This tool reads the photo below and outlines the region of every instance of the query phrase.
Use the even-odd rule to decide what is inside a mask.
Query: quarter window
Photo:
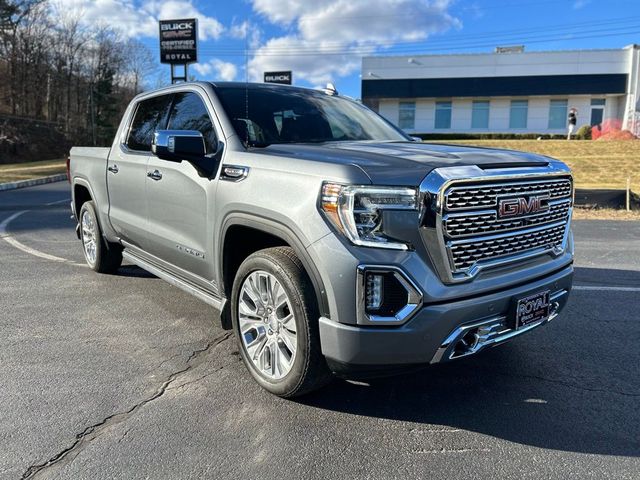
[[[407,130],[411,130],[415,129],[415,112],[416,106],[415,102],[399,102],[399,128]]]
[[[473,101],[472,108],[472,113],[471,128],[476,129],[487,129],[489,126],[489,117],[490,101]]]
[[[514,129],[527,129],[528,104],[528,100],[511,100],[510,113],[509,128]]]
[[[566,127],[567,121],[567,112],[568,100],[551,100],[550,104],[548,128],[551,129],[562,129]]]
[[[216,134],[211,120],[204,104],[201,98],[198,94],[192,92],[176,93],[169,118],[168,127],[169,130],[195,130],[201,132],[204,138],[207,153],[211,153],[215,152],[217,145]]]
[[[435,114],[435,129],[450,129],[451,127],[452,101],[441,101],[436,103]]]
[[[163,95],[141,101],[137,107],[126,144],[129,149],[140,151],[150,151],[153,135],[155,130],[164,128],[171,99],[171,95]]]

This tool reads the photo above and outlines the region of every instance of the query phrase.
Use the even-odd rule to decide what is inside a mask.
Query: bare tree
[[[125,70],[127,77],[123,78],[123,83],[130,82],[130,83],[135,94],[140,93],[143,79],[147,78],[157,70],[157,64],[154,60],[152,54],[146,46],[136,39],[129,39],[124,46],[124,52]]]
[[[27,119],[46,121],[50,128],[58,128],[69,141],[109,144],[121,115],[132,96],[140,92],[158,70],[148,49],[139,41],[125,38],[108,26],[89,26],[82,11],[70,10],[57,0],[0,0],[0,124],[6,125]],[[28,134],[28,128],[13,128],[22,135]],[[0,157],[3,148],[0,141]]]

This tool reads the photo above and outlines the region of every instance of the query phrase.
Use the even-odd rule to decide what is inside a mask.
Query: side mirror
[[[169,161],[180,162],[184,160],[200,162],[204,158],[206,151],[203,134],[198,131],[190,130],[160,130],[155,132],[152,144],[152,151],[158,158]]]
[[[165,160],[179,163],[185,160],[192,164],[198,171],[200,175],[210,178],[214,177],[220,160],[223,153],[224,145],[221,141],[217,143],[215,152],[211,154],[207,154],[204,138],[201,132],[190,130],[159,130],[154,133],[152,144],[152,152],[159,158]]]

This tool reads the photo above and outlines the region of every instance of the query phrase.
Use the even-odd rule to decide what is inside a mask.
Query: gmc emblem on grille
[[[539,195],[522,196],[503,199],[500,199],[498,205],[498,218],[508,218],[538,213],[549,209],[549,204],[550,194],[537,194]]]

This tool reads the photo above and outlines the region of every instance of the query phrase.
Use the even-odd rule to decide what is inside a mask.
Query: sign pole
[[[177,83],[181,81],[185,82],[188,81],[188,64],[171,64],[171,83],[173,84]],[[176,72],[176,67],[182,67],[183,71],[182,75],[178,75]]]

